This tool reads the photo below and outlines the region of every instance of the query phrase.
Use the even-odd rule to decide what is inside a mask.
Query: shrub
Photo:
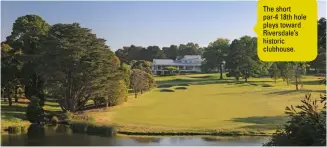
[[[176,92],[174,90],[170,89],[164,89],[160,90],[160,92]]]
[[[32,97],[26,110],[26,116],[28,120],[32,123],[38,123],[42,121],[43,121],[43,111],[40,106],[39,101],[40,100],[35,97]]]
[[[273,85],[267,84],[262,84],[262,87],[273,87]]]
[[[167,67],[165,67],[164,70],[168,70],[168,73],[164,75],[174,76],[172,75],[176,75],[180,72],[179,71],[177,67],[169,66]]]
[[[126,85],[124,81],[125,80],[116,80],[108,82],[110,88],[108,89],[108,93],[107,98],[108,104],[109,106],[113,106],[121,104],[126,101],[127,101],[127,90]]]
[[[59,120],[57,116],[53,116],[50,121],[52,124],[56,124],[60,121]]]
[[[186,90],[188,88],[186,87],[177,87],[174,89],[179,90]]]
[[[285,113],[289,115],[291,118],[284,126],[284,127],[277,130],[273,135],[271,139],[268,143],[264,144],[266,146],[326,146],[326,95],[322,96],[321,97],[320,103],[323,103],[323,109],[319,108],[318,101],[310,99],[311,95],[307,94],[304,100],[301,100],[302,104],[294,107],[286,107]]]

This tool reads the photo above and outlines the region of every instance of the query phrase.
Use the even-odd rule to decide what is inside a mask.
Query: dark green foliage
[[[270,69],[270,77],[274,80],[275,84],[278,78],[279,79],[281,77],[281,73],[279,69],[278,68],[278,67],[276,63],[273,63]]]
[[[315,60],[314,60],[309,63],[311,68],[315,69],[315,72],[318,73],[325,73],[326,69],[326,18],[320,18],[318,21],[318,54]]]
[[[188,88],[186,87],[176,87],[175,90],[186,90]]]
[[[229,46],[229,40],[224,38],[219,38],[215,41],[210,43],[207,48],[204,48],[204,53],[203,51],[202,57],[204,58],[204,62],[202,64],[202,68],[208,71],[214,70],[215,69],[219,69],[220,73],[220,79],[223,79],[223,69],[224,63],[226,59]]]
[[[124,63],[128,64],[132,63],[133,60],[143,60],[152,62],[154,58],[155,59],[174,59],[185,56],[186,55],[200,55],[202,54],[202,50],[199,46],[199,45],[195,43],[190,42],[186,44],[180,44],[179,46],[175,45],[171,45],[170,47],[164,47],[161,49],[157,46],[149,46],[146,48],[139,46],[132,45],[128,47],[123,47],[122,49],[118,49],[115,53],[116,56]]]
[[[95,34],[92,34],[90,29],[82,28],[79,24],[76,23],[72,24],[56,24],[51,27],[48,35],[42,43],[42,47],[45,49],[43,53],[41,69],[44,76],[48,78],[47,85],[51,94],[54,98],[59,99],[60,106],[65,111],[69,111],[74,112],[82,109],[85,105],[87,101],[96,97],[105,97],[106,95],[108,81],[112,80],[116,80],[118,75],[122,75],[119,69],[120,67],[120,62],[105,44],[105,40],[103,39],[97,38]]]
[[[28,120],[32,123],[39,123],[43,121],[43,118],[44,114],[39,103],[39,99],[35,97],[32,97],[30,100],[29,104],[26,110],[26,116],[27,120]]]
[[[107,102],[105,97],[95,97],[93,100],[95,106],[98,107],[102,107],[106,105],[106,101]]]
[[[231,70],[231,71],[229,75],[227,76],[233,76],[237,81],[241,77],[247,82],[248,78],[253,77],[259,77],[268,73],[268,69],[270,68],[271,64],[271,63],[260,61],[257,55],[257,38],[248,36],[244,36],[239,39],[236,39],[231,43],[227,57],[226,69],[227,68]]]
[[[300,101],[303,103],[301,105],[286,107],[285,113],[292,118],[281,128],[276,131],[269,142],[263,145],[268,146],[326,146],[326,95],[320,97],[320,101],[314,100],[311,99],[311,94],[306,95],[304,100]],[[318,103],[323,103],[323,108],[320,108]]]
[[[160,92],[176,92],[174,90],[170,89],[161,89]]]
[[[19,73],[22,66],[22,62],[18,60],[21,56],[21,51],[13,49],[12,47],[7,44],[3,43],[1,43],[1,93],[2,97],[7,98],[8,98],[9,106],[13,105],[12,104],[12,98],[17,98],[17,92],[19,84],[20,84]]]
[[[123,49],[118,49],[115,53],[116,56],[124,63],[129,64],[134,60],[140,60],[151,61],[155,58],[165,58],[165,56],[162,50],[157,46],[150,46],[146,48],[141,47],[133,45],[129,46],[131,47],[123,47]]]
[[[240,70],[236,69],[235,70],[230,72],[225,75],[228,77],[236,77],[234,78],[238,81],[241,76],[242,78],[242,73],[238,71]]]
[[[44,88],[45,90],[44,83],[44,79],[41,77],[37,68],[39,63],[40,63],[38,59],[42,49],[40,46],[41,42],[47,34],[49,30],[50,25],[45,22],[40,16],[34,15],[27,15],[18,17],[13,25],[13,29],[10,36],[8,36],[6,42],[16,50],[21,50],[22,55],[19,59],[23,64],[22,69],[20,69],[18,73],[11,73],[17,76],[18,75],[20,83],[24,85],[25,89],[25,95],[29,100],[33,96],[40,99],[40,105],[43,106],[45,99]]]
[[[162,49],[166,57],[166,58],[175,60],[177,58],[178,54],[178,46],[174,45],[169,46],[171,47],[163,47]]]
[[[203,51],[202,50],[197,43],[189,42],[186,44],[180,44],[178,48],[178,56],[181,57],[185,56],[186,55],[201,55]]]

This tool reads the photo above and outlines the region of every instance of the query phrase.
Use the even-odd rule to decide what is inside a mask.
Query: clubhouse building
[[[169,72],[167,68],[168,67],[174,67],[178,69],[180,73],[197,73],[201,72],[201,62],[203,61],[200,55],[185,55],[185,56],[179,59],[177,58],[176,60],[168,59],[153,59],[152,66],[152,72],[154,75],[158,75],[165,74]]]

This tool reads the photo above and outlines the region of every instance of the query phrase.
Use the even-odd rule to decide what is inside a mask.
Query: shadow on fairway
[[[232,121],[237,122],[247,123],[260,124],[281,124],[285,123],[288,119],[288,116],[251,116],[253,117],[237,118],[233,118]]]
[[[251,124],[244,126],[238,128],[247,129],[261,131],[271,130],[275,130],[280,126],[286,123],[289,118],[288,116],[255,116],[251,117],[239,118],[234,118],[230,121],[245,123],[249,123]]]
[[[314,90],[304,89],[301,89],[297,90],[283,90],[272,92],[266,94],[269,95],[283,95],[295,93],[308,93],[315,92],[322,93],[326,93],[326,90]]]

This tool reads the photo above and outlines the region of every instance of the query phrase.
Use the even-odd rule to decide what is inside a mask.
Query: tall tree
[[[311,65],[309,66],[313,68],[317,71],[315,72],[319,72],[319,70],[322,70],[324,74],[324,72],[326,69],[326,19],[324,18],[320,18],[318,21],[318,54],[316,58],[316,59],[309,63]]]
[[[166,58],[165,54],[164,54],[163,50],[162,50],[157,46],[150,46],[148,47],[147,47],[146,51],[148,56],[147,59],[147,61],[151,61],[152,63],[153,59],[162,59]]]
[[[259,64],[264,62],[259,62],[258,63],[259,59],[256,52],[256,37],[244,36],[239,39],[235,39],[231,44],[229,50],[227,60],[227,67],[231,69],[231,73],[237,80],[241,74],[245,80],[246,83],[248,79],[250,76],[255,76],[261,72],[262,66],[263,65]]]
[[[51,27],[49,34],[43,42],[42,46],[45,50],[42,55],[42,69],[44,76],[49,77],[47,84],[49,91],[53,97],[59,99],[60,106],[65,111],[67,110],[73,112],[82,109],[88,100],[97,97],[105,97],[107,82],[118,74],[119,62],[114,58],[114,54],[110,50],[105,44],[105,40],[96,37],[96,35],[91,33],[89,29],[80,27],[78,23],[72,24],[56,24]]]
[[[49,32],[50,25],[45,22],[40,16],[34,15],[27,15],[18,17],[13,25],[13,29],[10,36],[8,36],[6,42],[12,47],[17,50],[21,48],[23,55],[20,60],[24,63],[20,76],[21,81],[25,88],[25,95],[28,99],[34,96],[40,99],[40,105],[43,106],[45,100],[44,87],[44,79],[41,78],[38,72],[35,68],[39,64],[37,60],[40,53],[42,49],[40,46],[40,42],[44,36]]]
[[[22,65],[21,61],[18,60],[21,55],[21,51],[20,50],[16,50],[4,43],[2,43],[1,46],[1,95],[4,97],[8,98],[9,106],[13,105],[12,104],[12,99],[13,97],[17,98],[17,92],[19,81],[18,75],[20,71]]]
[[[298,87],[300,83],[301,83],[303,87],[302,79],[302,75],[305,74],[306,70],[306,67],[308,67],[308,64],[305,62],[297,62],[293,64],[295,64],[295,74],[294,79],[295,77],[295,82],[296,90],[299,90],[299,87]]]
[[[175,60],[178,55],[178,46],[174,45],[169,46],[171,47],[163,47],[162,49],[165,55],[168,59],[172,59]]]
[[[123,64],[129,64],[130,60],[129,62],[128,56],[128,52],[126,50],[122,49],[117,49],[119,50],[115,51],[115,55],[120,59],[122,65]]]
[[[144,71],[136,68],[137,69],[132,69],[132,73],[130,79],[131,84],[130,84],[132,89],[134,90],[135,98],[137,98],[139,92],[143,93],[143,91],[146,91],[150,89],[155,86],[155,82],[151,74]]]
[[[270,69],[270,74],[271,78],[274,80],[275,84],[278,78],[279,79],[281,77],[280,70],[278,68],[276,63],[273,63]]]
[[[204,57],[204,62],[203,64],[207,66],[209,69],[213,69],[218,68],[220,72],[220,79],[223,79],[223,66],[226,59],[227,54],[229,46],[229,40],[224,38],[219,38],[213,42],[209,43],[208,47],[204,49],[204,53],[202,55],[203,59]]]
[[[136,99],[138,95],[138,94],[141,90],[145,89],[145,88],[147,85],[147,81],[146,81],[144,76],[145,72],[139,69],[133,69],[132,71],[131,78],[130,76],[131,80],[130,79],[131,84],[130,84],[134,91],[135,97]]]
[[[190,42],[186,44],[180,44],[178,48],[178,55],[182,57],[182,56],[189,55],[199,55],[201,54],[201,50],[198,44],[196,43]]]
[[[133,60],[146,60],[143,58],[146,58],[146,54],[147,54],[145,50],[146,50],[146,49],[140,46],[130,45],[132,46],[127,47],[123,47],[123,49],[118,49],[115,53],[118,58],[124,63],[128,64]]]
[[[281,76],[284,82],[285,80],[288,86],[290,82],[294,77],[295,75],[295,68],[296,68],[294,64],[295,63],[289,62],[278,62],[277,65],[281,72]]]

